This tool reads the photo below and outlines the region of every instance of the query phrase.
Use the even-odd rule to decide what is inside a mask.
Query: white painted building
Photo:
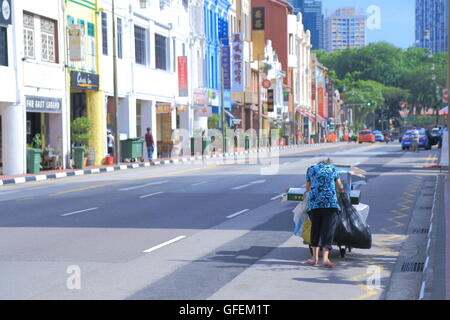
[[[270,67],[267,73],[267,77],[271,82],[271,87],[274,91],[274,112],[268,112],[268,116],[273,120],[277,120],[282,123],[283,117],[283,113],[288,113],[288,105],[285,106],[283,100],[283,78],[285,77],[285,73],[282,69],[281,61],[280,63],[277,53],[273,49],[271,40],[267,40],[266,45],[264,51],[265,61]]]
[[[20,1],[10,1],[10,21],[0,20],[0,84],[0,160],[4,175],[16,175],[26,173],[26,148],[36,134],[41,134],[43,147],[50,147],[60,154],[64,164],[68,160],[69,148],[69,119],[67,109],[64,45],[62,18],[62,2],[57,0],[45,0],[39,1],[24,0]]]
[[[147,127],[151,128],[155,143],[153,158],[169,156],[173,147],[172,138],[173,129],[182,128],[192,131],[192,123],[190,115],[189,86],[180,93],[179,82],[179,63],[189,70],[190,52],[189,34],[190,28],[189,19],[188,2],[184,0],[167,0],[153,1],[123,0],[115,2],[116,25],[119,110],[119,132],[122,138],[144,137]],[[101,0],[98,6],[103,9],[102,18],[100,54],[100,81],[105,93],[105,101],[106,127],[114,131],[114,111],[113,95],[112,21],[111,0]]]
[[[311,87],[312,81],[310,68],[311,50],[311,35],[309,30],[305,30],[302,19],[302,13],[288,16],[288,29],[289,37],[288,60],[288,65],[293,71],[292,86],[293,90],[295,114],[296,129],[304,137],[308,136],[306,141],[309,141],[309,131],[305,129],[305,124],[309,123],[308,115],[312,115],[311,96]],[[293,115],[290,115],[291,120]]]
[[[189,110],[192,121],[192,125],[189,132],[190,136],[200,134],[201,131],[208,129],[208,112],[202,112],[203,108],[207,105],[206,80],[205,55],[205,41],[204,2],[203,0],[191,0],[189,4],[189,10],[190,24],[189,29],[190,33],[189,40],[190,61],[189,70],[189,84],[190,108]]]

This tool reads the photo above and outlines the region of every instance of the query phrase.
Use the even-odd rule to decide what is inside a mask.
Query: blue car
[[[424,129],[422,128],[416,128],[419,132],[419,148],[423,148],[427,150],[431,150],[431,144],[430,146],[429,140]],[[412,130],[407,130],[403,135],[401,139],[401,144],[402,150],[409,149],[411,145],[412,139]]]

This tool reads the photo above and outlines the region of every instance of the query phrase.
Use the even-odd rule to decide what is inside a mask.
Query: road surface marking
[[[203,181],[201,182],[192,184],[192,186],[196,186],[204,184],[208,182],[209,181]]]
[[[141,199],[156,195],[164,193],[165,192],[158,192],[154,193],[146,195],[140,196]]]
[[[168,182],[168,180],[164,180],[166,181],[153,182],[142,185],[135,186],[126,188],[118,189],[118,191],[128,191],[137,189],[142,188],[144,188],[148,186],[155,185],[163,184]]]
[[[259,180],[255,181],[249,183],[251,184],[261,184],[266,182],[266,180]]]
[[[279,195],[278,195],[270,199],[272,201],[280,198],[285,195],[284,194],[284,193]]]
[[[91,208],[77,211],[64,214],[60,215],[63,216],[65,216],[74,215],[74,214],[86,212],[96,210],[99,208],[97,207],[93,207],[95,208]]]
[[[242,210],[233,214],[232,214],[226,217],[229,219],[237,216],[246,212],[250,211],[249,209],[245,209],[243,210]]]
[[[247,184],[231,188],[231,190],[238,190],[251,186],[253,184],[261,184],[267,181],[265,180],[256,180],[258,181],[249,182],[251,183]]]
[[[231,188],[231,190],[237,190],[245,188],[251,185],[252,184],[247,184],[243,185]]]
[[[180,236],[173,239],[160,244],[156,246],[150,248],[142,252],[146,253],[149,253],[156,250],[173,243],[180,240],[184,239],[187,236]]]

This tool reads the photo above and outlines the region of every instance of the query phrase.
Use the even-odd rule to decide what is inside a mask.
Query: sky
[[[367,29],[367,38],[368,43],[381,41],[385,41],[401,48],[407,48],[414,45],[415,39],[415,0],[322,0],[324,15],[326,9],[333,9],[343,7],[355,7],[367,10],[371,6],[376,6],[380,9],[379,30],[377,24],[377,20],[371,20],[374,24],[372,28]],[[371,13],[369,16],[375,17]]]

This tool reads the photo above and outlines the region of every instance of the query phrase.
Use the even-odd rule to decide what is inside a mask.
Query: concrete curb
[[[165,165],[174,164],[180,164],[191,163],[195,161],[223,158],[223,154],[215,154],[213,155],[195,156],[185,157],[173,159],[159,160],[151,162],[124,164],[100,168],[86,169],[75,169],[71,171],[44,174],[40,174],[14,178],[4,179],[0,180],[0,186],[4,185],[19,184],[30,182],[43,181],[64,178],[74,176],[78,176],[111,172],[131,169]],[[260,153],[272,151],[291,149],[308,149],[326,145],[333,146],[341,144],[348,144],[344,142],[339,143],[319,144],[282,146],[274,148],[266,148],[260,149]],[[254,149],[252,150],[229,153],[225,153],[225,158],[228,159],[232,157],[258,153],[258,150]]]

